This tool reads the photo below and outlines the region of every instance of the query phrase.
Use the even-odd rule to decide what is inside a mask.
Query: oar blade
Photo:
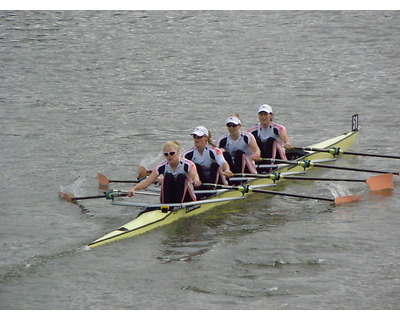
[[[348,196],[338,197],[334,199],[334,201],[335,205],[349,203],[354,202],[358,202],[362,201],[362,196],[360,195],[350,195]]]
[[[110,180],[104,175],[100,173],[97,174],[98,178],[98,184],[101,186],[105,187],[109,186],[110,182]]]
[[[74,201],[74,197],[71,194],[63,192],[60,192],[59,195],[61,198],[69,202],[73,202]]]
[[[389,174],[385,174],[376,176],[366,179],[366,182],[369,187],[371,191],[392,190],[394,189],[393,174],[391,173],[387,173]]]

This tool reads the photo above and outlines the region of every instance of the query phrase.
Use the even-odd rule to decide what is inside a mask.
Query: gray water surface
[[[352,151],[399,155],[400,15],[397,11],[38,11],[0,11],[0,67],[1,181],[2,185],[0,215],[0,309],[398,309],[400,289],[399,227],[400,223],[399,177],[395,175],[395,191],[385,196],[370,195],[365,184],[315,182],[286,184],[286,192],[329,197],[335,192],[364,195],[363,202],[337,208],[328,203],[293,198],[256,196],[252,200],[221,207],[203,215],[183,220],[132,239],[89,250],[85,246],[95,239],[131,220],[139,210],[112,206],[105,200],[86,200],[79,206],[58,199],[60,188],[75,188],[76,196],[98,194],[96,172],[103,172],[113,179],[134,179],[138,163],[151,162],[166,140],[179,140],[185,149],[192,146],[190,133],[195,126],[204,125],[211,130],[215,139],[225,133],[224,119],[233,113],[239,113],[245,130],[257,124],[256,108],[265,102],[273,107],[277,122],[286,126],[294,145],[305,146],[351,130],[351,115],[360,114],[361,133]],[[393,171],[399,170],[398,160],[346,156],[337,165]],[[315,169],[315,175],[326,177],[366,178],[372,174]]]

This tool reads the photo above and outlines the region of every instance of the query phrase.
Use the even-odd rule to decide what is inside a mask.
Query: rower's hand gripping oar
[[[365,172],[383,174],[387,174],[400,175],[400,173],[398,172],[393,172],[374,170],[345,167],[326,165],[316,163],[310,160],[293,161],[277,159],[267,158],[261,158],[261,160],[265,160],[273,162],[291,164],[300,166],[304,168],[305,169],[313,167],[327,168],[330,169],[345,170],[352,171]]]
[[[283,179],[288,180],[292,180],[323,181],[329,181],[352,182],[362,182],[367,184],[371,191],[392,190],[394,189],[393,174],[385,174],[372,177],[365,179],[355,179],[333,178],[323,178],[305,177],[301,177],[287,176],[283,173],[259,174],[250,174],[245,173],[241,174],[235,174],[235,176],[265,178],[273,180],[274,182]]]
[[[385,155],[366,153],[362,153],[354,152],[344,151],[339,148],[333,147],[329,149],[316,148],[308,147],[293,147],[292,149],[302,150],[305,151],[309,151],[324,152],[329,153],[335,156],[342,154],[349,155],[365,156],[376,157],[385,158],[396,159],[400,159],[400,156],[389,155]]]
[[[202,185],[208,186],[212,186],[217,188],[221,188],[237,190],[243,194],[251,192],[257,193],[261,193],[284,196],[301,198],[308,199],[312,199],[316,200],[333,202],[335,204],[340,204],[354,202],[358,202],[362,200],[362,196],[358,195],[353,195],[341,197],[333,198],[328,198],[312,196],[301,195],[275,191],[269,190],[263,190],[251,188],[251,187],[246,185],[240,186],[230,186],[215,184],[206,183]]]

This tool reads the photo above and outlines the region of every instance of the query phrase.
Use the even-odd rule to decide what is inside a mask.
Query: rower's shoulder
[[[254,133],[252,132],[257,131],[259,126],[257,125],[247,130],[246,132],[250,133]]]
[[[218,155],[222,154],[222,152],[220,148],[213,146],[209,145],[208,147],[213,153]]]
[[[225,140],[224,139],[226,140],[228,138],[229,134],[225,134],[221,136],[216,140],[216,141],[215,145],[218,147],[220,145],[221,141]]]
[[[191,163],[193,161],[191,160],[186,158],[182,156],[180,157],[180,161],[187,163]]]
[[[182,156],[182,157],[186,157],[184,156],[190,153],[194,152],[195,148],[193,147],[183,153]]]
[[[282,125],[274,122],[270,124],[275,127],[276,127],[281,130],[285,130],[286,132],[286,128]]]

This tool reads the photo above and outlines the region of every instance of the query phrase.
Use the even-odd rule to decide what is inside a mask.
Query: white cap
[[[258,114],[259,113],[263,111],[269,113],[273,113],[272,108],[268,105],[265,104],[265,105],[260,106],[258,110]]]
[[[234,116],[231,116],[226,119],[226,124],[231,123],[238,125],[242,125],[241,124],[240,118],[239,120],[238,118]]]
[[[200,136],[200,137],[206,135],[204,136],[209,136],[209,131],[203,126],[199,126],[194,129],[194,130],[191,134],[191,135],[195,135]]]

